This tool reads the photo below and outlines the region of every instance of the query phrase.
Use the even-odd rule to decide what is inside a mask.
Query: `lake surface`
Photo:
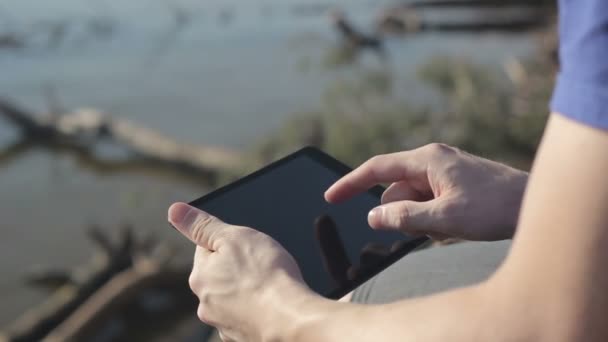
[[[352,76],[362,69],[379,67],[379,60],[369,53],[355,66],[328,68],[323,66],[323,59],[337,40],[324,13],[326,4],[300,0],[229,1],[75,0],[36,1],[30,0],[9,0],[0,3],[0,33],[13,30],[32,32],[32,46],[22,50],[0,50],[0,96],[10,98],[32,110],[47,110],[49,88],[59,104],[67,108],[93,107],[130,119],[187,142],[244,148],[277,129],[287,119],[298,113],[319,108],[324,91],[338,79]],[[122,222],[132,223],[140,234],[152,232],[178,246],[188,245],[166,225],[166,208],[172,201],[193,199],[207,190],[203,185],[148,173],[104,173],[82,166],[72,155],[36,148],[21,154],[0,168],[0,327],[44,297],[46,293],[23,286],[21,278],[27,271],[42,267],[70,267],[81,264],[90,256],[92,247],[85,237],[84,228],[93,222],[111,231]],[[434,103],[433,94],[415,79],[415,68],[433,55],[465,56],[480,63],[499,66],[509,58],[526,55],[532,48],[532,41],[525,37],[494,34],[474,35],[456,35],[425,34],[404,39],[394,38],[386,41],[395,85],[393,97],[420,103]],[[368,29],[385,1],[337,0],[329,4],[340,7],[363,29]],[[47,47],[38,27],[58,22],[68,22],[60,43],[51,48]],[[13,142],[19,134],[0,118],[0,148]],[[94,35],[90,33],[91,20],[110,24],[111,29]]]

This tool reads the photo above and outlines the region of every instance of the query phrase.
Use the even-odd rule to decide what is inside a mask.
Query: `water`
[[[0,96],[9,97],[33,110],[46,110],[49,88],[66,108],[88,106],[102,109],[118,116],[126,117],[184,141],[244,148],[260,137],[273,131],[292,115],[319,107],[323,92],[337,78],[350,76],[359,69],[380,66],[374,55],[366,55],[358,67],[324,68],[322,60],[336,39],[324,15],[307,0],[223,1],[81,0],[34,1],[30,0],[0,1],[0,32],[9,28],[38,33],[35,23],[67,21],[69,29],[64,41],[50,50],[42,38],[35,38],[33,47],[20,51],[0,51]],[[121,222],[132,222],[140,233],[153,232],[179,246],[188,245],[165,225],[166,208],[173,200],[191,200],[206,191],[204,185],[146,172],[104,173],[86,166],[72,155],[33,147],[0,167],[0,326],[4,325],[28,307],[44,299],[44,292],[24,287],[20,278],[26,271],[40,266],[69,267],[80,264],[90,255],[91,246],[84,237],[84,228],[92,222],[110,230]],[[532,44],[528,38],[487,34],[478,36],[426,34],[406,39],[392,39],[386,42],[397,84],[395,97],[433,102],[432,96],[414,78],[415,67],[433,55],[452,55],[469,57],[480,63],[499,65],[510,57],[526,55]],[[383,3],[374,1],[345,0],[338,2],[360,27],[367,28]],[[106,36],[91,36],[86,24],[95,18],[113,23],[113,32]],[[7,146],[19,136],[14,129],[0,120],[0,146]],[[183,25],[175,25],[175,8],[185,8],[188,14]]]

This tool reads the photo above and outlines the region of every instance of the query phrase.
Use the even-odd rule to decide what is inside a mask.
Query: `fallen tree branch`
[[[113,118],[106,114],[95,110],[85,109],[58,116],[44,115],[35,115],[20,108],[8,101],[0,99],[0,115],[22,131],[23,138],[46,144],[80,149],[84,153],[94,155],[97,144],[103,141],[113,142],[131,153],[133,157],[171,166],[206,175],[211,175],[237,168],[243,160],[238,152],[229,149],[212,146],[204,146],[181,143],[159,133],[126,120]]]
[[[20,140],[13,143],[1,150],[0,151],[0,165],[9,163],[16,159],[20,155],[25,152],[28,151],[32,144],[24,140]]]
[[[105,325],[111,317],[119,313],[146,289],[161,287],[187,295],[195,307],[196,301],[187,287],[188,270],[170,270],[152,264],[142,267],[134,267],[126,270],[115,276],[84,303],[73,314],[46,337],[45,341],[77,341],[89,339]]]
[[[476,20],[460,22],[456,21],[452,22],[434,22],[424,19],[411,7],[404,8],[390,9],[381,13],[377,19],[375,24],[377,32],[393,34],[406,34],[432,32],[455,33],[476,33],[489,32],[518,33],[530,31],[544,27],[550,22],[546,13],[540,13],[533,12],[512,17],[490,16]]]
[[[491,7],[495,8],[502,7],[515,7],[519,6],[524,7],[538,7],[555,6],[555,1],[539,0],[534,1],[528,0],[426,0],[422,1],[416,1],[410,2],[404,5],[413,8],[432,8],[459,7],[476,8]]]
[[[113,243],[95,227],[89,229],[89,235],[97,247],[97,252],[90,263],[76,270],[64,272],[63,277],[67,280],[65,285],[61,286],[46,300],[39,306],[28,311],[5,330],[4,335],[0,337],[0,341],[39,341],[60,324],[68,317],[94,293],[116,275],[132,267],[136,258],[143,255],[141,243],[134,244],[130,227],[124,227],[118,243]],[[163,264],[168,259],[166,256],[158,259],[158,264]],[[39,274],[37,279],[45,279],[45,274]],[[58,275],[57,271],[53,270],[52,275]]]

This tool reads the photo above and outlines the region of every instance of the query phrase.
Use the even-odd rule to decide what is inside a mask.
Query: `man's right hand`
[[[505,165],[475,156],[443,144],[430,144],[418,149],[373,157],[332,185],[325,194],[327,201],[333,203],[343,201],[380,183],[392,183],[385,191],[382,197],[382,204],[370,211],[368,219],[371,227],[377,229],[392,229],[411,234],[425,234],[437,239],[453,237],[471,240],[487,241],[511,238],[514,232],[525,187],[527,182],[528,174]]]

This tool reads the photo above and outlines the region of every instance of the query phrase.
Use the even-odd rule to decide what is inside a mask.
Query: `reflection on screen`
[[[384,260],[391,252],[395,252],[410,239],[399,233],[375,231],[367,225],[367,212],[379,204],[379,198],[370,193],[365,193],[341,204],[328,204],[324,199],[323,194],[326,189],[341,176],[308,156],[302,155],[210,200],[195,201],[194,205],[214,215],[231,224],[249,226],[270,235],[285,247],[294,257],[300,266],[304,279],[311,288],[321,294],[326,295],[338,288],[344,288],[356,281],[368,270]]]

